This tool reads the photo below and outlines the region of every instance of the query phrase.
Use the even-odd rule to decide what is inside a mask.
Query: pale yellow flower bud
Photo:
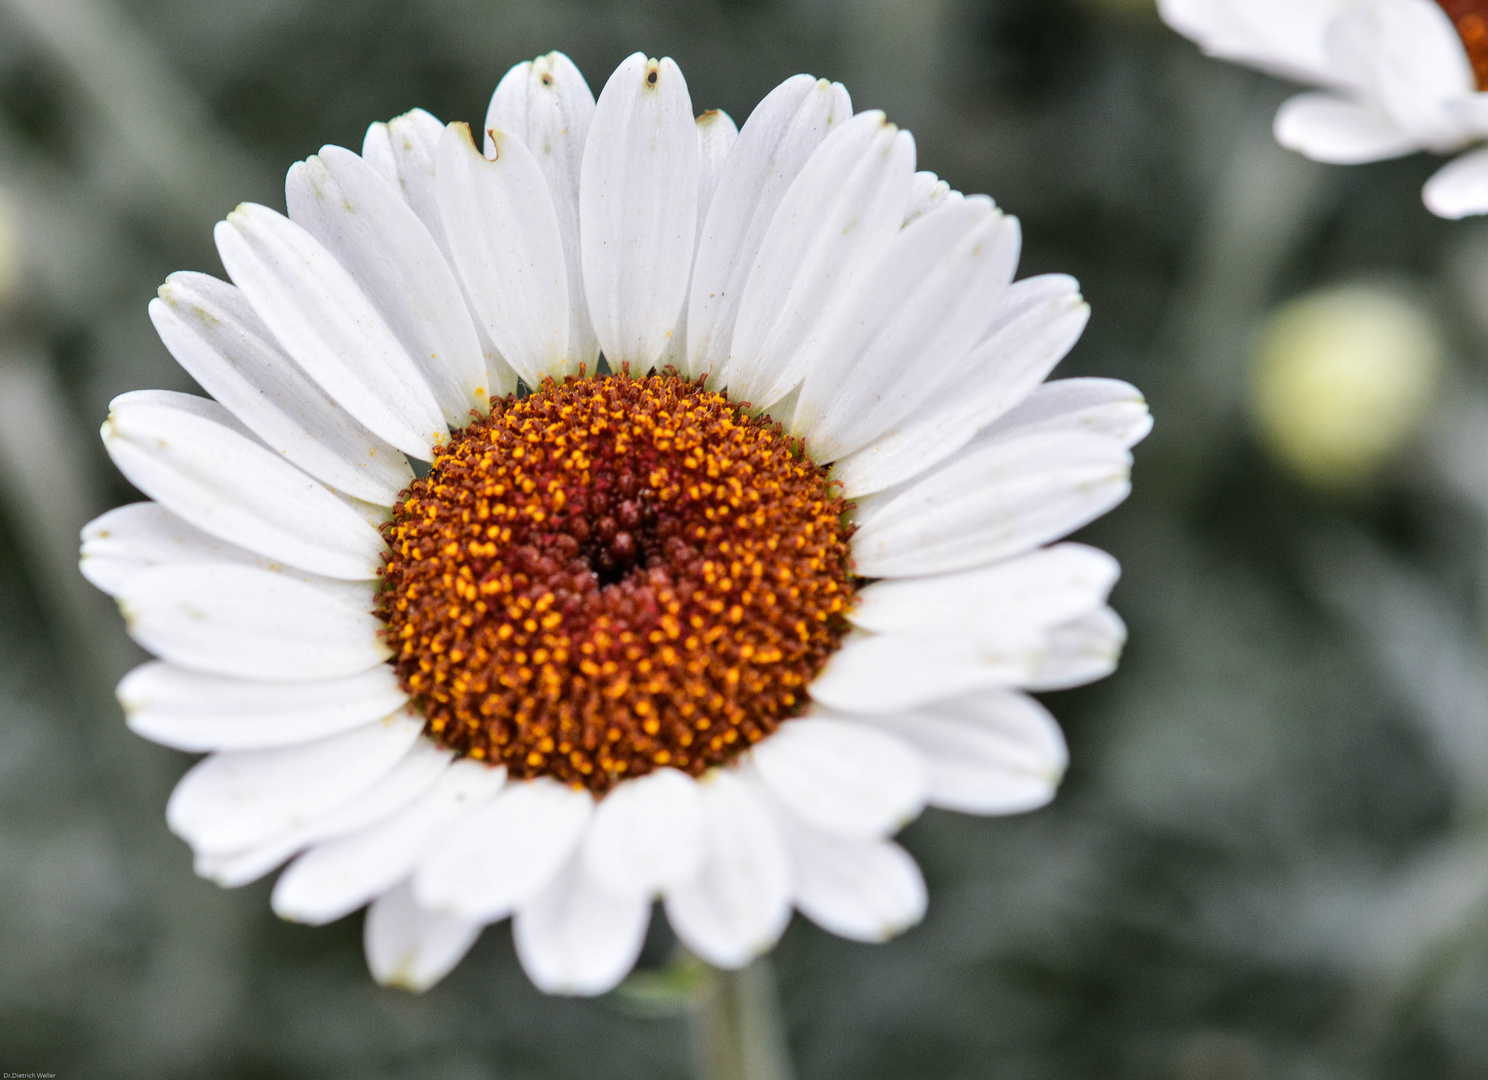
[[[1362,480],[1388,459],[1416,433],[1435,394],[1443,364],[1443,344],[1429,315],[1396,292],[1377,286],[1352,285],[1318,292],[1284,305],[1271,316],[1258,343],[1252,375],[1252,411],[1263,442],[1276,458],[1311,482],[1329,486],[1344,486]]]

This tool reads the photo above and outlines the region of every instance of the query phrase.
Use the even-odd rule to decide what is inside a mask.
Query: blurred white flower
[[[1324,485],[1349,485],[1375,470],[1417,432],[1435,394],[1443,364],[1443,347],[1432,320],[1416,305],[1396,293],[1381,287],[1354,285],[1319,292],[1284,305],[1268,320],[1258,347],[1253,375],[1254,415],[1264,442],[1277,458],[1310,481]]]
[[[1283,145],[1324,163],[1357,164],[1402,156],[1420,150],[1450,154],[1487,139],[1488,135],[1488,1],[1475,0],[1157,0],[1164,19],[1211,54],[1323,89],[1299,94],[1283,104],[1275,119],[1275,135]],[[1446,164],[1426,183],[1422,198],[1433,213],[1450,219],[1488,212],[1488,150],[1480,149]]]
[[[1112,508],[1128,493],[1129,449],[1151,426],[1141,395],[1110,379],[1043,380],[1082,332],[1088,309],[1067,276],[1012,281],[1021,245],[1016,220],[914,168],[914,141],[875,112],[854,114],[842,86],[798,75],[768,94],[741,130],[718,112],[697,119],[675,63],[630,56],[595,98],[570,60],[553,53],[512,69],[494,92],[482,155],[467,128],[416,111],[369,130],[361,154],[330,146],[288,172],[288,216],[245,204],[216,229],[230,284],[193,272],[172,275],[150,312],[171,353],[216,400],[148,390],[116,398],[102,435],[118,468],[153,500],[107,513],[84,530],[83,573],[118,600],[134,637],[162,659],[133,671],[118,688],[133,730],[166,745],[211,753],[178,784],[166,814],[209,878],[239,886],[294,858],[273,893],[280,915],[322,924],[367,905],[366,956],[378,979],[422,990],[451,970],[486,925],[512,916],[517,953],[534,983],[551,992],[599,994],[630,971],[659,897],[680,940],[711,964],[739,967],[774,944],[794,908],[843,937],[880,941],[919,921],[927,900],[918,867],[889,837],[928,804],[988,815],[1029,810],[1050,800],[1066,763],[1058,725],[1026,691],[1076,685],[1112,671],[1125,633],[1105,600],[1118,572],[1109,555],[1075,544],[1042,547]],[[433,462],[417,481],[407,458]]]

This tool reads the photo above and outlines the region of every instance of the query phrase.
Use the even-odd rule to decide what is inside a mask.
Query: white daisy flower
[[[151,390],[116,398],[102,434],[115,463],[152,500],[109,512],[84,530],[82,571],[118,601],[133,637],[160,658],[128,674],[118,691],[133,730],[161,744],[209,754],[178,783],[166,814],[206,877],[235,887],[289,862],[272,895],[282,917],[323,924],[366,906],[366,958],[378,980],[422,990],[451,970],[486,925],[511,917],[520,962],[544,991],[591,995],[612,988],[633,966],[658,897],[679,940],[712,965],[737,968],[775,943],[793,910],[853,940],[883,940],[920,920],[927,898],[916,863],[889,838],[928,804],[984,815],[1025,811],[1049,801],[1066,763],[1060,729],[1027,691],[1077,685],[1112,671],[1125,631],[1105,602],[1118,568],[1105,553],[1055,540],[1115,506],[1128,493],[1129,449],[1151,426],[1138,391],[1108,379],[1043,380],[1080,334],[1088,313],[1074,281],[1058,274],[1015,282],[1017,221],[915,169],[914,141],[875,111],[854,115],[844,87],[800,75],[775,88],[741,128],[717,111],[696,118],[675,63],[630,56],[595,100],[576,66],[556,52],[512,69],[492,97],[483,154],[466,128],[417,111],[370,128],[361,154],[330,146],[288,172],[288,215],[244,204],[215,233],[232,285],[194,272],[171,275],[150,313],[170,352],[214,399]]]
[[[1282,145],[1325,163],[1356,164],[1398,157],[1421,150],[1452,154],[1488,137],[1488,0],[1157,0],[1167,24],[1197,42],[1208,53],[1323,89],[1299,94],[1283,104],[1275,119],[1275,135]],[[1488,212],[1488,149],[1480,149],[1448,163],[1428,181],[1422,196],[1431,212],[1450,219]]]

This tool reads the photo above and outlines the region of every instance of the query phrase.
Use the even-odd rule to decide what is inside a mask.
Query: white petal
[[[982,689],[1020,685],[1030,679],[1047,646],[1048,634],[1026,627],[1004,625],[990,619],[977,626],[958,625],[906,633],[849,635],[808,689],[815,702],[848,712],[873,715],[890,713]]]
[[[903,229],[802,353],[807,373],[789,430],[806,441],[814,461],[834,461],[893,429],[955,374],[955,365],[983,335],[997,313],[997,302],[1015,270],[1021,243],[1017,222],[1000,214],[985,197],[955,198]]]
[[[517,393],[519,389],[519,377],[515,370],[507,363],[483,326],[478,321],[477,326],[487,367],[487,380],[491,389],[490,396],[493,400]],[[470,305],[468,295],[465,302]]]
[[[658,358],[685,299],[695,238],[698,192],[698,144],[688,91],[680,69],[671,59],[649,60],[639,52],[621,63],[600,94],[583,157],[580,190],[582,263],[589,308],[600,346],[613,371],[627,364],[639,374],[649,369]]]
[[[170,276],[148,308],[160,338],[185,370],[270,448],[320,481],[357,498],[389,507],[414,476],[400,451],[367,430],[336,403],[286,355],[236,287],[204,274],[181,271]]]
[[[433,447],[447,438],[447,423],[418,367],[356,282],[321,243],[302,228],[266,207],[244,203],[215,229],[219,255],[232,278],[289,355],[344,409],[374,432],[404,452],[428,461]]]
[[[421,737],[396,765],[365,788],[322,813],[242,849],[228,853],[198,852],[194,860],[196,873],[230,889],[256,881],[310,845],[348,835],[393,816],[427,791],[452,764],[452,753]]]
[[[175,391],[156,389],[146,389],[126,392],[110,401],[110,407],[119,402],[125,402],[134,407],[146,407],[175,409],[201,419],[212,421],[235,432],[256,443],[258,439],[249,428],[217,401],[201,396]]]
[[[356,499],[352,497],[343,495],[341,498],[344,504],[375,530],[381,531],[382,527],[390,522],[393,516],[392,508]]]
[[[562,53],[556,51],[512,67],[496,87],[486,114],[484,130],[501,129],[521,139],[537,160],[549,188],[560,231],[567,276],[570,312],[568,356],[571,364],[594,372],[599,348],[589,316],[582,271],[579,222],[579,187],[583,150],[595,107],[593,94],[576,65]],[[485,157],[494,157],[495,144],[488,134],[485,146]]]
[[[875,582],[861,590],[849,618],[855,626],[880,633],[965,625],[968,615],[979,621],[1041,630],[1083,616],[1101,605],[1120,576],[1119,564],[1109,554],[1080,544],[1066,543],[982,568],[953,574]]]
[[[889,600],[869,599],[867,618],[889,632],[850,634],[808,689],[814,701],[858,715],[883,716],[980,690],[1018,686],[1050,690],[1094,680],[1113,671],[1124,639],[1124,627],[1102,602],[1116,575],[1115,561],[1091,548],[1066,545],[972,573],[893,582]],[[915,595],[922,583],[929,591]]]
[[[467,760],[454,763],[428,792],[411,805],[370,828],[315,847],[298,858],[279,879],[272,895],[273,910],[283,918],[318,925],[333,921],[360,907],[406,878],[440,832],[492,799],[503,785],[506,770]]]
[[[93,520],[82,531],[80,572],[96,587],[110,596],[117,595],[129,579],[141,572],[158,566],[188,563],[234,563],[268,569],[273,565],[270,560],[197,529],[154,502],[140,502],[116,508]]]
[[[784,805],[815,829],[832,835],[863,839],[892,833],[919,814],[926,796],[924,765],[918,755],[901,741],[856,725],[828,719],[790,720],[752,749],[751,757],[760,778]]]
[[[1469,134],[1444,102],[1468,96],[1477,89],[1472,67],[1456,27],[1440,5],[1428,0],[1393,0],[1346,6],[1329,25],[1325,41],[1330,59],[1360,93],[1387,115],[1395,127],[1414,136],[1415,146],[1445,151],[1463,144]]]
[[[909,713],[864,719],[906,741],[920,753],[926,762],[930,805],[972,814],[1013,814],[1035,809],[1050,802],[1067,766],[1068,754],[1061,730],[1047,710],[1026,695],[1005,691],[991,691],[946,701]]]
[[[147,649],[166,660],[197,671],[254,679],[298,681],[327,679],[356,674],[383,662],[392,655],[381,638],[382,624],[372,613],[372,585],[362,586],[363,607],[350,598],[348,590],[323,588],[256,568],[197,564],[153,569],[131,577],[117,597],[129,633]]]
[[[494,141],[496,157],[488,160],[475,148],[467,125],[451,124],[438,149],[438,190],[453,259],[478,317],[508,363],[535,389],[544,375],[559,379],[578,368],[569,360],[570,302],[562,241],[549,187],[536,159],[521,141],[493,128],[488,136]]]
[[[363,157],[390,183],[396,186],[453,265],[450,247],[438,201],[435,165],[438,147],[446,127],[425,110],[416,109],[385,124],[374,124],[369,127],[363,147]],[[515,392],[518,377],[505,361],[480,322],[476,319],[477,335],[486,366],[487,397],[493,399]],[[472,308],[462,282],[460,290],[468,308]]]
[[[114,400],[101,434],[112,460],[136,487],[197,528],[268,557],[320,575],[355,580],[375,578],[385,546],[379,534],[333,493],[260,444],[223,423],[197,415],[199,405],[188,409],[159,403],[159,397],[126,394]]]
[[[397,189],[444,251],[448,253],[443,221],[437,203],[435,176],[435,154],[446,126],[425,110],[415,109],[386,123],[374,123],[369,127],[364,140],[362,156],[389,183]]]
[[[408,699],[391,667],[383,664],[344,678],[292,683],[234,679],[192,671],[161,662],[150,662],[133,669],[120,683],[116,692],[131,731],[158,743],[191,752],[259,749],[310,742],[375,722],[399,709]]]
[[[1034,691],[1058,690],[1081,685],[1104,678],[1114,671],[1126,640],[1126,629],[1121,619],[1109,608],[1101,608],[1087,616],[1052,631],[1043,657],[1025,686]]]
[[[674,932],[687,948],[712,966],[728,969],[740,968],[773,945],[787,926],[791,910],[791,888],[788,856],[778,830],[750,785],[730,770],[714,770],[699,782],[706,825],[705,854],[700,873],[691,881],[666,893],[665,909]]]
[[[618,984],[632,968],[641,951],[650,917],[651,901],[647,896],[610,894],[584,875],[576,858],[541,893],[517,911],[512,927],[517,954],[527,975],[538,988],[546,993],[589,996],[604,993]]]
[[[1081,299],[1079,282],[1068,274],[1050,273],[1015,281],[1003,293],[997,312],[978,346],[978,350],[996,340],[1003,340],[1010,329],[1023,323],[1030,315],[1037,315],[1047,319],[1052,318],[1055,312]],[[987,354],[987,362],[994,367],[1009,363],[1008,348],[1001,352]],[[1012,338],[1009,343],[1014,344],[1022,339]]]
[[[378,983],[417,992],[427,990],[452,970],[475,943],[482,928],[480,923],[461,922],[422,910],[415,902],[406,884],[378,898],[369,908],[364,926],[364,946],[369,969]]]
[[[705,373],[720,375],[730,350],[740,300],[770,223],[784,196],[811,155],[831,131],[851,118],[851,101],[843,85],[798,74],[779,85],[751,112],[726,163],[703,225],[689,296],[688,375],[693,379]]]
[[[105,593],[116,596],[132,576],[155,567],[187,564],[240,565],[267,570],[282,576],[333,590],[358,589],[357,581],[336,580],[297,569],[211,535],[182,520],[159,503],[146,501],[117,508],[90,522],[83,530],[80,571]],[[388,518],[388,509],[344,498],[344,502],[367,524],[375,528]]]
[[[1119,505],[1129,492],[1130,453],[1115,440],[1086,434],[1017,434],[959,454],[902,489],[858,501],[858,529],[852,541],[857,572],[868,577],[916,576],[960,570],[1006,558],[1063,536]]]
[[[921,921],[927,905],[926,888],[917,864],[902,848],[888,840],[855,840],[823,836],[805,827],[786,823],[785,833],[791,856],[796,906],[817,925],[838,936],[865,942],[882,942]]]
[[[1464,97],[1456,98],[1443,103],[1443,107],[1453,116],[1470,138],[1475,136],[1480,138],[1488,134],[1488,94],[1477,92]]]
[[[402,194],[402,188],[398,170],[398,159],[393,150],[388,123],[374,122],[368,128],[364,135],[361,157]]]
[[[391,770],[419,738],[424,721],[399,713],[373,725],[300,746],[212,755],[194,766],[177,785],[166,808],[169,827],[198,851],[227,853],[247,847],[305,823],[365,789]]]
[[[907,226],[947,200],[951,193],[949,184],[932,172],[921,171],[915,173],[912,179],[910,198],[904,222]]]
[[[1469,216],[1488,213],[1488,150],[1478,150],[1458,158],[1439,169],[1428,181],[1423,190],[1423,199],[1428,209],[1437,216],[1450,219],[1459,219]]]
[[[706,214],[729,154],[737,138],[738,132],[731,118],[721,110],[711,110],[699,116],[696,122],[699,156],[699,196],[694,254],[702,233]],[[687,335],[688,309],[685,302],[656,366],[663,370],[670,367],[682,373],[687,370]]]
[[[959,362],[952,378],[897,426],[869,445],[835,463],[832,474],[850,499],[901,483],[935,465],[964,447],[977,433],[1024,398],[1068,352],[1082,332],[1090,314],[1074,280],[1063,275],[1044,275],[1010,285],[990,333]]]
[[[357,155],[341,147],[325,146],[320,153],[290,168],[285,187],[290,218],[322,243],[357,284],[417,366],[450,427],[461,428],[471,421],[471,410],[487,411],[486,365],[473,320],[461,296],[458,280],[433,236],[393,186]]]
[[[720,377],[733,398],[764,409],[783,398],[805,376],[803,348],[838,299],[848,295],[866,266],[871,266],[900,230],[908,200],[914,165],[913,138],[887,122],[881,112],[862,113],[835,130],[813,154],[790,187],[770,223],[740,299],[728,360]]]
[[[1294,81],[1331,85],[1342,81],[1325,52],[1326,29],[1340,8],[1336,0],[1158,0],[1158,9],[1170,26],[1199,43],[1208,54],[1256,67]]]
[[[694,878],[701,860],[704,828],[703,810],[697,782],[675,769],[659,769],[643,777],[622,782],[600,800],[581,849],[585,870],[593,880],[609,891],[651,896]]]
[[[1152,428],[1152,420],[1144,398],[1136,388],[1118,380],[1098,378],[1074,378],[1054,381],[1041,385],[1023,402],[1000,419],[980,436],[974,446],[999,440],[1016,432],[1019,437],[1036,432],[1077,432],[1099,435],[1116,441],[1128,448],[1145,438]]]
[[[577,846],[592,813],[593,801],[589,794],[545,778],[511,783],[493,803],[465,820],[432,850],[414,875],[415,892],[424,907],[458,918],[486,921],[498,921],[547,886]]]
[[[1336,164],[1358,164],[1397,157],[1419,150],[1418,142],[1381,112],[1333,94],[1312,92],[1296,95],[1283,104],[1275,117],[1274,134],[1280,144],[1315,160]]]
[[[699,163],[699,190],[696,240],[700,241],[707,214],[730,155],[739,137],[738,127],[727,113],[717,109],[710,109],[698,116],[695,125],[698,141]]]

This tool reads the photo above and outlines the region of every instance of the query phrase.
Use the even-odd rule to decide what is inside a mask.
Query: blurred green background
[[[797,919],[773,957],[791,1056],[800,1080],[899,1078],[1488,1078],[1488,223],[1433,220],[1418,195],[1435,162],[1423,156],[1353,170],[1312,165],[1274,146],[1269,122],[1286,86],[1201,57],[1136,0],[0,0],[0,1070],[118,1078],[670,1078],[690,1075],[689,1019],[621,995],[582,1001],[543,998],[519,972],[505,926],[492,929],[448,980],[421,998],[376,987],[363,969],[359,915],[319,931],[280,922],[268,910],[269,881],[230,893],[198,879],[162,820],[167,793],[189,761],[126,732],[111,686],[139,658],[111,604],[75,573],[76,529],[97,512],[137,497],[108,465],[95,433],[112,395],[139,387],[193,388],[153,336],[144,307],[167,272],[185,267],[220,273],[210,226],[242,199],[283,207],[282,170],[329,142],[359,148],[366,125],[421,105],[445,120],[480,120],[493,85],[511,64],[555,48],[570,53],[595,87],[634,49],[680,61],[697,108],[723,107],[739,122],[775,83],[801,70],[846,82],[858,108],[881,108],[916,134],[920,162],[961,190],[989,193],[1025,226],[1023,273],[1074,273],[1095,311],[1088,333],[1059,372],[1124,377],[1146,391],[1158,426],[1137,452],[1134,498],[1082,537],[1113,550],[1126,569],[1114,601],[1133,633],[1121,671],[1101,685],[1047,697],[1071,740],[1073,769],[1055,805],[1023,819],[975,819],[931,811],[903,834],[931,883],[926,922],[887,947],[848,944]],[[1361,311],[1402,319],[1408,332],[1358,332]],[[1343,285],[1347,304],[1284,308],[1290,301]],[[660,930],[646,962],[666,961]]]

